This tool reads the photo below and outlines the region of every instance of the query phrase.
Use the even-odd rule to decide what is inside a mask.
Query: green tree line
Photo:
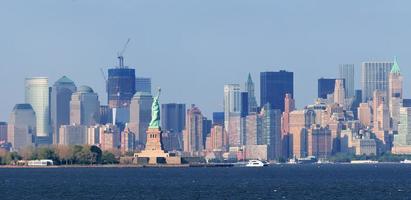
[[[19,152],[9,152],[3,149],[0,149],[0,165],[6,165],[13,164],[20,160],[33,160],[48,159],[53,160],[54,164],[59,165],[82,165],[105,164],[115,164],[119,163],[120,153],[117,151],[112,152],[108,151],[102,151],[99,147],[95,146],[84,145],[64,146],[58,145],[60,146],[42,147],[35,148],[33,147],[22,148]]]

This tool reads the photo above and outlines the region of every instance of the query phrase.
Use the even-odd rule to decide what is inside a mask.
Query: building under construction
[[[136,91],[135,84],[135,69],[132,69],[124,65],[124,61],[123,54],[129,41],[128,40],[122,51],[118,55],[119,64],[116,67],[108,69],[107,89],[108,99],[108,104],[110,108],[120,108],[129,106],[131,100]]]

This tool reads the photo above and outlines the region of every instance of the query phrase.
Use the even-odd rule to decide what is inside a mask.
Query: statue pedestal
[[[163,164],[181,164],[181,157],[170,157],[169,154],[164,151],[162,147],[161,136],[161,130],[158,128],[147,128],[149,129],[145,132],[147,133],[147,138],[145,150],[144,150],[140,153],[135,153],[134,156],[136,158],[148,158],[148,164],[152,165]],[[159,159],[160,160],[164,161],[161,163],[159,163]],[[176,159],[178,160],[178,158],[179,158],[180,162],[177,162]]]

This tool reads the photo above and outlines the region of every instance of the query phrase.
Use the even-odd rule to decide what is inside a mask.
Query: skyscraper
[[[217,124],[223,126],[224,126],[224,112],[213,112],[213,124]]]
[[[34,141],[34,137],[36,136],[36,123],[37,125],[35,112],[30,104],[16,104],[11,114],[10,115],[8,127],[8,142],[10,142],[14,150],[20,150],[20,149],[28,146],[32,146]]]
[[[251,75],[249,72],[248,78],[245,84],[245,90],[248,94],[248,112],[257,112],[257,106],[258,108],[257,102],[255,96],[255,92],[254,81],[253,83]]]
[[[345,90],[343,81],[345,80],[341,79],[336,79],[335,81],[334,98],[334,103],[335,103],[345,108],[346,104],[345,103],[346,96],[345,98]]]
[[[171,131],[178,133],[183,133],[181,132],[185,129],[186,117],[186,105],[184,104],[170,103],[166,104],[162,104],[161,107],[161,126],[162,130],[166,130]]]
[[[25,102],[31,105],[36,115],[36,142],[42,144],[46,143],[46,144],[51,142],[49,139],[50,129],[49,124],[50,126],[49,109],[50,109],[49,104],[49,96],[48,77],[33,77],[31,78],[26,78],[25,83]]]
[[[394,136],[394,146],[411,146],[411,108],[405,108],[405,107],[400,109],[400,121],[398,129],[398,134]]]
[[[238,84],[226,84],[228,85],[224,85],[224,113],[225,127],[227,132],[229,132],[228,127],[230,115],[236,114],[240,114],[240,105],[241,101],[240,96],[240,85]]]
[[[388,99],[390,114],[390,116],[392,120],[392,128],[395,132],[396,131],[398,130],[398,126],[400,115],[400,107],[402,107],[403,95],[403,78],[400,72],[400,69],[396,59],[395,58],[393,66],[389,75],[389,93]]]
[[[7,129],[8,125],[7,122],[0,122],[0,144],[5,143],[8,141],[7,138]]]
[[[273,160],[279,158],[281,155],[281,111],[278,109],[271,109],[271,107],[270,106],[266,104],[261,112],[262,128],[261,138],[258,144],[263,145],[268,145],[268,158]]]
[[[80,86],[77,91],[78,92],[73,93],[71,98],[70,105],[70,124],[85,125],[90,126],[88,125],[93,125],[99,123],[100,119],[100,102],[96,93],[90,87],[86,86]]]
[[[388,94],[388,85],[389,73],[391,70],[393,63],[391,62],[365,62],[363,63],[362,64],[362,76],[361,80],[362,88],[362,101],[365,102],[371,100],[373,97],[373,91],[378,90]]]
[[[184,131],[183,141],[184,147],[184,152],[186,152],[192,155],[200,155],[204,148],[203,142],[203,135],[202,137],[203,132],[202,127],[203,129],[203,116],[199,108],[195,107],[195,105],[193,105],[187,110],[186,119],[186,128]]]
[[[291,146],[290,129],[290,114],[294,109],[295,111],[295,102],[291,95],[292,94],[286,94],[285,100],[285,109],[283,113],[282,112],[281,123],[281,128],[282,135],[281,133],[282,147],[282,153],[284,158],[287,158],[291,156],[289,152],[292,152]]]
[[[151,78],[137,77],[136,78],[136,84],[135,89],[136,87],[136,92],[142,92],[151,94],[152,87],[151,86]]]
[[[123,57],[119,55],[119,65],[114,68],[108,69],[107,91],[108,97],[108,105],[112,108],[118,108],[130,105],[131,98],[132,98],[136,91],[136,82],[135,69],[128,68],[127,66],[124,66]]]
[[[202,133],[203,137],[203,141],[202,141],[204,146],[205,146],[207,135],[208,137],[211,133],[212,124],[212,120],[207,119],[207,117],[203,117],[203,124],[202,122],[203,128],[202,127],[203,135]]]
[[[332,94],[334,93],[335,85],[335,80],[337,79],[331,78],[321,78],[319,79],[318,80],[318,98],[327,99],[327,95]]]
[[[52,134],[53,144],[59,144],[59,129],[61,125],[68,125],[70,122],[70,102],[72,93],[76,92],[76,87],[73,81],[64,76],[57,80],[54,84],[51,91],[51,100],[50,104],[51,122]]]
[[[344,79],[345,85],[345,93],[347,98],[352,98],[355,94],[355,81],[354,83],[355,75],[354,64],[343,64],[339,66],[339,77],[337,78]]]
[[[248,92],[241,92],[240,95],[241,100],[239,101],[241,102],[240,109],[240,113],[241,117],[246,117],[249,113],[249,96]]]
[[[260,99],[261,107],[268,103],[270,103],[272,109],[279,109],[282,113],[284,110],[284,99],[286,94],[288,93],[294,96],[293,77],[293,72],[289,72],[282,70],[278,72],[260,72]]]
[[[130,131],[134,133],[135,135],[136,143],[138,147],[143,147],[146,143],[146,131],[149,125],[151,118],[151,107],[153,102],[153,98],[151,94],[149,93],[141,92],[137,92],[134,96],[131,101],[130,108],[130,121],[128,125]]]

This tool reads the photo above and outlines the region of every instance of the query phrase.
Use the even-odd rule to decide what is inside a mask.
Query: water
[[[138,199],[411,199],[411,165],[389,164],[379,164],[377,165],[281,165],[264,168],[52,168],[30,169],[0,169],[0,199],[4,200],[13,199]]]

